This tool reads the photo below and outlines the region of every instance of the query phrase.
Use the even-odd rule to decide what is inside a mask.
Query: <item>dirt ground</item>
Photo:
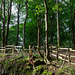
[[[3,57],[4,58],[0,57],[0,61],[2,61],[10,59],[15,57],[19,55],[19,53],[15,53],[15,55]],[[75,57],[71,57],[70,59],[72,63],[75,63]],[[59,55],[60,53],[66,55],[66,50],[62,51],[59,51]],[[70,55],[73,56],[75,56],[75,52],[71,52],[70,50]],[[29,56],[29,53],[27,52],[22,53],[26,56]],[[36,51],[34,52],[33,53],[33,54],[38,55],[40,56],[38,52]],[[53,56],[51,57],[56,59],[56,57]],[[44,51],[41,51],[42,55]],[[61,57],[64,59],[64,57],[62,55]],[[57,54],[55,52],[52,53]],[[67,59],[68,59],[68,58],[67,57]]]
[[[48,67],[47,68],[47,70],[52,72],[52,75],[59,75],[54,73],[57,72],[59,70],[61,73],[62,71],[60,68],[62,64],[61,62],[57,61],[56,60],[56,58],[52,56],[52,59],[55,59],[56,62],[53,63],[47,66],[45,64],[44,66]],[[15,55],[8,56],[1,58],[0,56],[0,61],[3,61],[14,58],[20,55],[21,54],[15,53]],[[28,56],[30,55],[28,54],[30,53],[26,52],[24,53],[23,54],[23,55]],[[69,69],[68,66],[69,68],[68,64],[69,65],[67,62],[63,65],[68,67],[66,68]],[[36,51],[37,52],[33,52],[33,54],[38,55],[40,54]],[[63,51],[63,53],[61,50],[60,53],[65,54],[67,52]],[[67,70],[65,73],[64,75],[68,75],[69,74],[65,74],[69,72],[66,72],[69,70]],[[71,54],[74,54],[75,56],[75,54],[71,52]],[[41,51],[42,53],[43,55],[43,51]],[[74,58],[73,61],[75,62]],[[65,68],[63,71],[64,73]],[[39,60],[39,55],[38,58]],[[72,62],[72,57],[71,60]],[[46,71],[45,68],[44,70]],[[42,66],[43,66],[44,65],[42,65]],[[40,67],[40,66],[39,65],[39,67]],[[36,70],[37,70],[37,69],[36,68]],[[60,73],[60,75],[61,75],[61,74]],[[63,75],[63,74],[62,73],[62,75]]]

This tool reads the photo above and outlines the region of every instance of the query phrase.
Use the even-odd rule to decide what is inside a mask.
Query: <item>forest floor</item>
[[[48,65],[47,65],[44,63],[42,58],[40,57],[38,52],[35,52],[34,54],[36,57],[35,62],[34,66],[35,64],[35,69],[33,69],[33,66],[29,63],[28,59],[29,61],[29,53],[28,52],[24,52],[20,54],[17,53],[9,55],[4,55],[6,56],[2,55],[2,57],[0,54],[0,63],[1,69],[0,67],[1,70],[0,75],[75,75],[75,66],[73,65],[69,65],[66,61],[65,63],[63,67],[64,68],[61,68],[63,61],[62,60],[58,60],[58,62],[54,56],[52,59],[52,63]],[[64,53],[66,52],[61,52]],[[74,54],[73,52],[72,54]]]

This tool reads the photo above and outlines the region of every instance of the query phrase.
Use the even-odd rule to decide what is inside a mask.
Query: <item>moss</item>
[[[28,61],[27,61],[27,57],[24,57],[25,58],[17,59],[15,58],[15,59],[10,59],[10,60],[4,62],[4,63],[0,62],[2,64],[4,65],[5,68],[7,73],[8,72],[10,75],[19,75],[20,74],[20,75],[32,75],[32,71],[33,70],[31,65],[29,65]],[[16,59],[16,60],[15,59]]]

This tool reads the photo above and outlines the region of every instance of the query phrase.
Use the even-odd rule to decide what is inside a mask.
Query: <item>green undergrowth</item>
[[[32,75],[32,66],[28,61],[29,57],[20,55],[18,57],[11,59],[4,61],[6,62],[1,62],[1,63],[5,69],[8,74],[9,75]]]
[[[35,68],[34,70],[33,67],[29,62],[28,59],[29,61],[29,57],[22,54],[18,54],[20,55],[13,57],[12,59],[4,60],[6,61],[1,61],[0,64],[3,65],[4,69],[5,68],[7,74],[10,75],[34,75],[32,74],[37,75],[75,75],[75,67],[74,66],[64,65],[62,69],[61,70],[61,65],[63,61],[61,60],[57,61],[59,62],[56,61],[49,65],[45,65],[47,64],[43,62],[45,61],[42,60],[42,58],[38,58],[38,55],[34,55],[35,59],[36,59],[34,64]]]
[[[3,58],[8,56],[12,56],[10,55],[0,54],[0,57]]]
[[[67,66],[69,65],[65,66],[61,69],[61,68],[58,69],[56,75],[75,75],[75,67],[73,66]]]
[[[49,71],[46,65],[40,65],[36,67],[37,68],[32,71],[36,74],[34,75],[53,75],[54,74],[51,70]]]

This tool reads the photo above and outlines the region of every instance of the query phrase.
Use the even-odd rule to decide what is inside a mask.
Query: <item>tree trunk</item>
[[[51,63],[48,61],[49,56],[49,52],[48,43],[48,10],[46,0],[42,0],[44,1],[45,11],[45,55],[44,53],[46,64],[47,64]]]
[[[75,49],[75,10],[74,8],[74,12],[72,20],[72,48]]]
[[[28,15],[28,4],[27,6],[28,0],[26,0],[25,4],[26,8],[26,15],[23,28],[23,48],[25,45],[25,37],[26,39],[25,34],[25,27]]]
[[[43,13],[43,19],[41,19],[41,25],[40,29],[41,27],[40,34],[40,45],[43,46],[43,41],[42,37],[43,27],[44,15]]]
[[[17,36],[16,45],[18,45],[19,35],[19,15],[20,9],[20,5],[19,3],[18,8],[17,19],[18,19],[17,22]]]
[[[50,37],[51,41],[50,45],[52,46],[53,44],[53,23],[54,19],[54,15],[53,13],[51,20],[50,28],[51,30],[50,36],[51,38]]]
[[[2,3],[0,6],[0,22],[2,18]]]
[[[26,15],[24,23],[23,32],[23,48],[25,45],[25,37],[26,39],[25,34],[25,27],[28,15],[28,4],[27,6],[28,0],[26,0],[25,4],[26,8]]]
[[[11,15],[11,10],[12,4],[12,0],[10,2],[10,7],[8,2],[8,19],[7,24],[6,35],[6,46],[8,41],[9,27]]]
[[[5,0],[3,2],[3,27],[2,32],[2,36],[3,48],[5,45]]]
[[[56,3],[58,7],[57,10],[57,45],[59,48],[60,44],[60,38],[59,27],[59,7],[58,3],[59,5],[59,0],[56,0]]]
[[[1,45],[2,41],[1,43],[2,38],[1,34],[2,35],[1,22],[0,25],[0,47]],[[0,16],[0,21],[2,21],[2,5],[1,3],[0,9],[0,13],[1,17]]]
[[[71,15],[71,27],[72,31],[71,29],[72,35],[72,49],[75,49],[75,28],[74,30],[75,26],[74,24],[75,20],[74,22],[75,18],[75,9],[73,9],[72,10],[73,2],[72,4],[71,0],[70,1],[70,5]],[[74,14],[73,15],[73,10],[74,10]]]
[[[40,49],[40,31],[39,20],[37,20],[37,21],[38,33],[37,46],[38,44],[37,49],[39,53],[42,58],[45,57],[41,54]]]

